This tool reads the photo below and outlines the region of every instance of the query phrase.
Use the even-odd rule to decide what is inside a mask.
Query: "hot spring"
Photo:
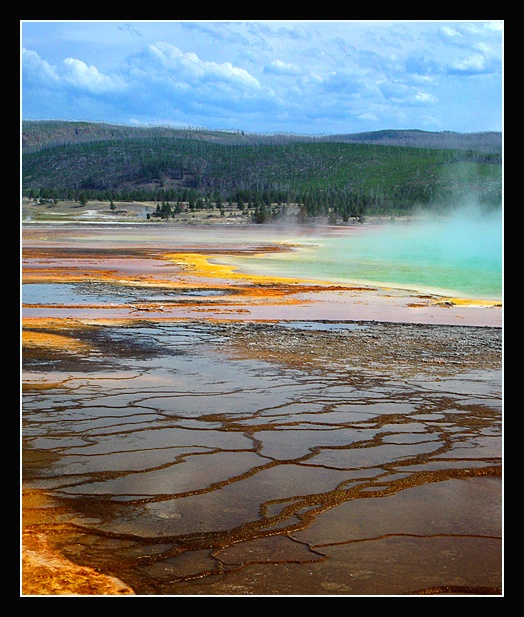
[[[340,228],[337,232],[324,233],[312,231],[311,235],[298,237],[298,247],[288,252],[266,254],[253,257],[231,257],[226,262],[247,273],[294,277],[349,284],[361,284],[394,287],[474,299],[498,300],[502,298],[502,211],[485,214],[463,211],[447,218],[423,218],[413,222],[391,222],[379,225],[369,225]],[[297,243],[296,235],[289,243]]]

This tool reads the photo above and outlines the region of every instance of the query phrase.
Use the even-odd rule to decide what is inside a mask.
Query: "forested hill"
[[[161,137],[198,139],[226,145],[271,145],[295,142],[308,143],[331,142],[342,143],[365,143],[377,145],[389,145],[430,148],[458,149],[500,154],[502,150],[502,133],[496,132],[459,133],[449,131],[433,132],[418,130],[383,130],[361,133],[312,136],[286,133],[268,134],[251,133],[243,131],[216,131],[194,128],[178,128],[166,126],[134,126],[84,122],[64,121],[22,121],[22,143],[23,151],[28,152],[51,146],[72,144],[98,141]]]
[[[250,203],[302,203],[311,217],[335,211],[344,218],[360,214],[408,211],[415,207],[453,204],[472,196],[488,207],[499,207],[502,197],[502,133],[434,133],[422,131],[394,131],[315,137],[288,135],[259,135],[236,131],[213,131],[164,127],[135,127],[92,123],[57,122],[22,122],[22,187],[26,195],[50,199],[78,199],[81,192],[91,199],[178,201],[228,201]]]

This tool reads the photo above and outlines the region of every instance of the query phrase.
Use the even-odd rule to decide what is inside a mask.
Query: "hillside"
[[[22,147],[24,152],[29,152],[52,146],[97,141],[160,137],[198,139],[228,145],[273,145],[297,142],[306,143],[360,143],[428,148],[437,148],[467,150],[474,150],[480,152],[502,154],[502,134],[498,132],[458,133],[449,131],[433,132],[418,130],[383,130],[363,133],[313,136],[286,133],[270,134],[260,134],[241,131],[216,131],[192,128],[178,128],[166,126],[131,126],[100,123],[65,121],[22,121]]]
[[[324,215],[334,210],[343,217],[375,212],[380,213],[409,210],[419,205],[453,204],[473,195],[481,202],[492,207],[500,205],[502,192],[501,133],[462,134],[415,131],[385,131],[356,135],[313,137],[282,135],[264,136],[230,132],[176,129],[165,127],[139,128],[87,123],[53,122],[24,122],[22,129],[23,160],[22,171],[22,187],[25,193],[50,199],[77,199],[81,191],[91,199],[182,201],[265,203],[302,203],[310,216]]]

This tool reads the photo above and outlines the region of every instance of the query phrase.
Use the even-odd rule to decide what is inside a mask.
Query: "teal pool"
[[[471,298],[499,300],[502,296],[503,263],[502,258],[502,217],[500,213],[474,219],[470,218],[363,226],[348,228],[342,233],[301,238],[298,247],[288,252],[263,254],[253,257],[228,257],[227,262],[247,272],[279,276],[290,276],[342,283],[362,283],[374,285],[383,285]]]

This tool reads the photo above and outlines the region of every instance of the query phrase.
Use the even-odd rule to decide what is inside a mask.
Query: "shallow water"
[[[199,289],[191,289],[171,291],[161,291],[144,288],[119,286],[99,283],[24,283],[22,287],[22,302],[26,305],[65,305],[122,304],[140,302],[176,302],[182,299],[212,298],[218,296],[227,295],[227,290]]]
[[[143,323],[125,327],[105,326],[79,335],[88,337],[94,351],[80,359],[66,355],[41,360],[26,353],[23,397],[24,484],[50,494],[56,505],[48,510],[55,545],[72,560],[120,577],[139,594],[182,595],[375,595],[432,592],[496,593],[501,586],[500,403],[500,370],[465,370],[435,363],[426,369],[422,358],[393,362],[391,357],[333,353],[347,336],[370,351],[385,330],[372,322],[352,329],[321,328],[308,330],[308,323],[234,326],[189,322],[164,324]],[[424,338],[437,330],[402,330],[400,326],[390,336],[423,336],[413,348],[421,354]],[[303,340],[332,351],[331,359],[310,357]],[[475,328],[461,330],[463,337],[479,334]],[[263,349],[278,355],[271,362]],[[286,352],[276,350],[284,340]]]
[[[345,283],[349,282],[391,286],[469,298],[501,300],[502,296],[502,214],[498,213],[475,217],[457,216],[444,220],[422,220],[413,222],[346,228],[346,232],[300,240],[300,249],[290,253],[268,254],[258,257],[234,257],[227,261],[251,272],[293,276]]]

